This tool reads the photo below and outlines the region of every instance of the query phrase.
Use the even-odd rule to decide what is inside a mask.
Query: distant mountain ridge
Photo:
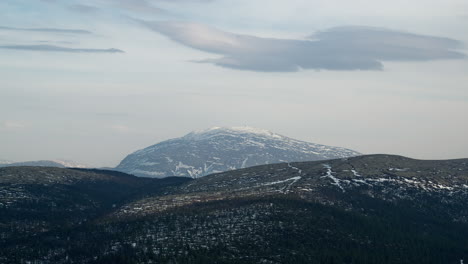
[[[210,174],[259,165],[284,162],[321,160],[350,157],[360,155],[360,153],[349,149],[305,142],[277,134],[267,130],[248,127],[233,127],[229,128],[219,127],[214,127],[203,131],[192,132],[180,138],[167,140],[130,154],[117,166],[116,170],[139,176],[161,178],[171,176],[180,176],[196,178]]]
[[[0,166],[3,165],[11,164],[12,162],[13,161],[5,160],[0,160]]]
[[[0,163],[0,167],[7,167],[28,166],[47,167],[68,168],[86,168],[89,166],[82,164],[73,161],[63,160],[49,160],[27,161],[21,162],[5,161],[1,160]]]

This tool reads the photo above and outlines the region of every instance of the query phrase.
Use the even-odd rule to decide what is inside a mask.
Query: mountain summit
[[[210,174],[259,165],[295,161],[308,161],[341,158],[359,155],[360,153],[348,149],[311,143],[290,138],[266,130],[248,127],[233,127],[229,128],[219,127],[215,127],[202,131],[192,132],[182,137],[165,141],[135,152],[129,155],[117,166],[116,170],[140,176],[161,178],[171,176],[182,176],[196,178]]]

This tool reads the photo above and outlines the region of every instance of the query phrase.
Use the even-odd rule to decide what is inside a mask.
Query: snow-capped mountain
[[[317,144],[297,140],[265,130],[247,127],[235,127],[229,128],[215,127],[207,130],[189,133],[183,137],[164,141],[128,155],[115,169],[139,176],[160,178],[171,176],[182,176],[196,178],[210,174],[259,165],[296,161],[308,161],[341,158],[360,155],[360,153],[348,149]]]

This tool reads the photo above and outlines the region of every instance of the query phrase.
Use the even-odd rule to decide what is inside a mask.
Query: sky
[[[396,154],[423,159],[468,158],[468,2],[464,0],[425,0],[403,1],[361,0],[355,1],[333,0],[72,0],[1,0],[0,5],[0,160],[25,161],[31,160],[64,159],[99,167],[115,167],[127,154],[161,141],[216,126],[248,126],[266,129],[290,137],[315,143],[349,148],[365,154],[380,153]]]

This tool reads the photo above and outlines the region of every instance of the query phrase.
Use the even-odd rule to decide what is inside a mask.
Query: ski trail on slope
[[[341,186],[340,181],[341,180],[333,176],[333,174],[332,167],[328,164],[323,164],[323,167],[327,169],[327,173],[326,175],[321,177],[322,178],[329,178],[333,181],[332,184],[337,186],[338,187],[344,192],[345,192],[345,189]]]
[[[302,170],[298,168],[293,166],[289,163],[287,163],[288,167],[292,169],[297,171],[300,176],[290,178],[294,180],[282,190],[283,193],[287,193],[290,189],[293,184],[294,184],[302,178],[301,176],[302,174]]]
[[[351,172],[352,172],[354,176],[358,177],[362,177],[361,176],[355,169],[352,169]]]

